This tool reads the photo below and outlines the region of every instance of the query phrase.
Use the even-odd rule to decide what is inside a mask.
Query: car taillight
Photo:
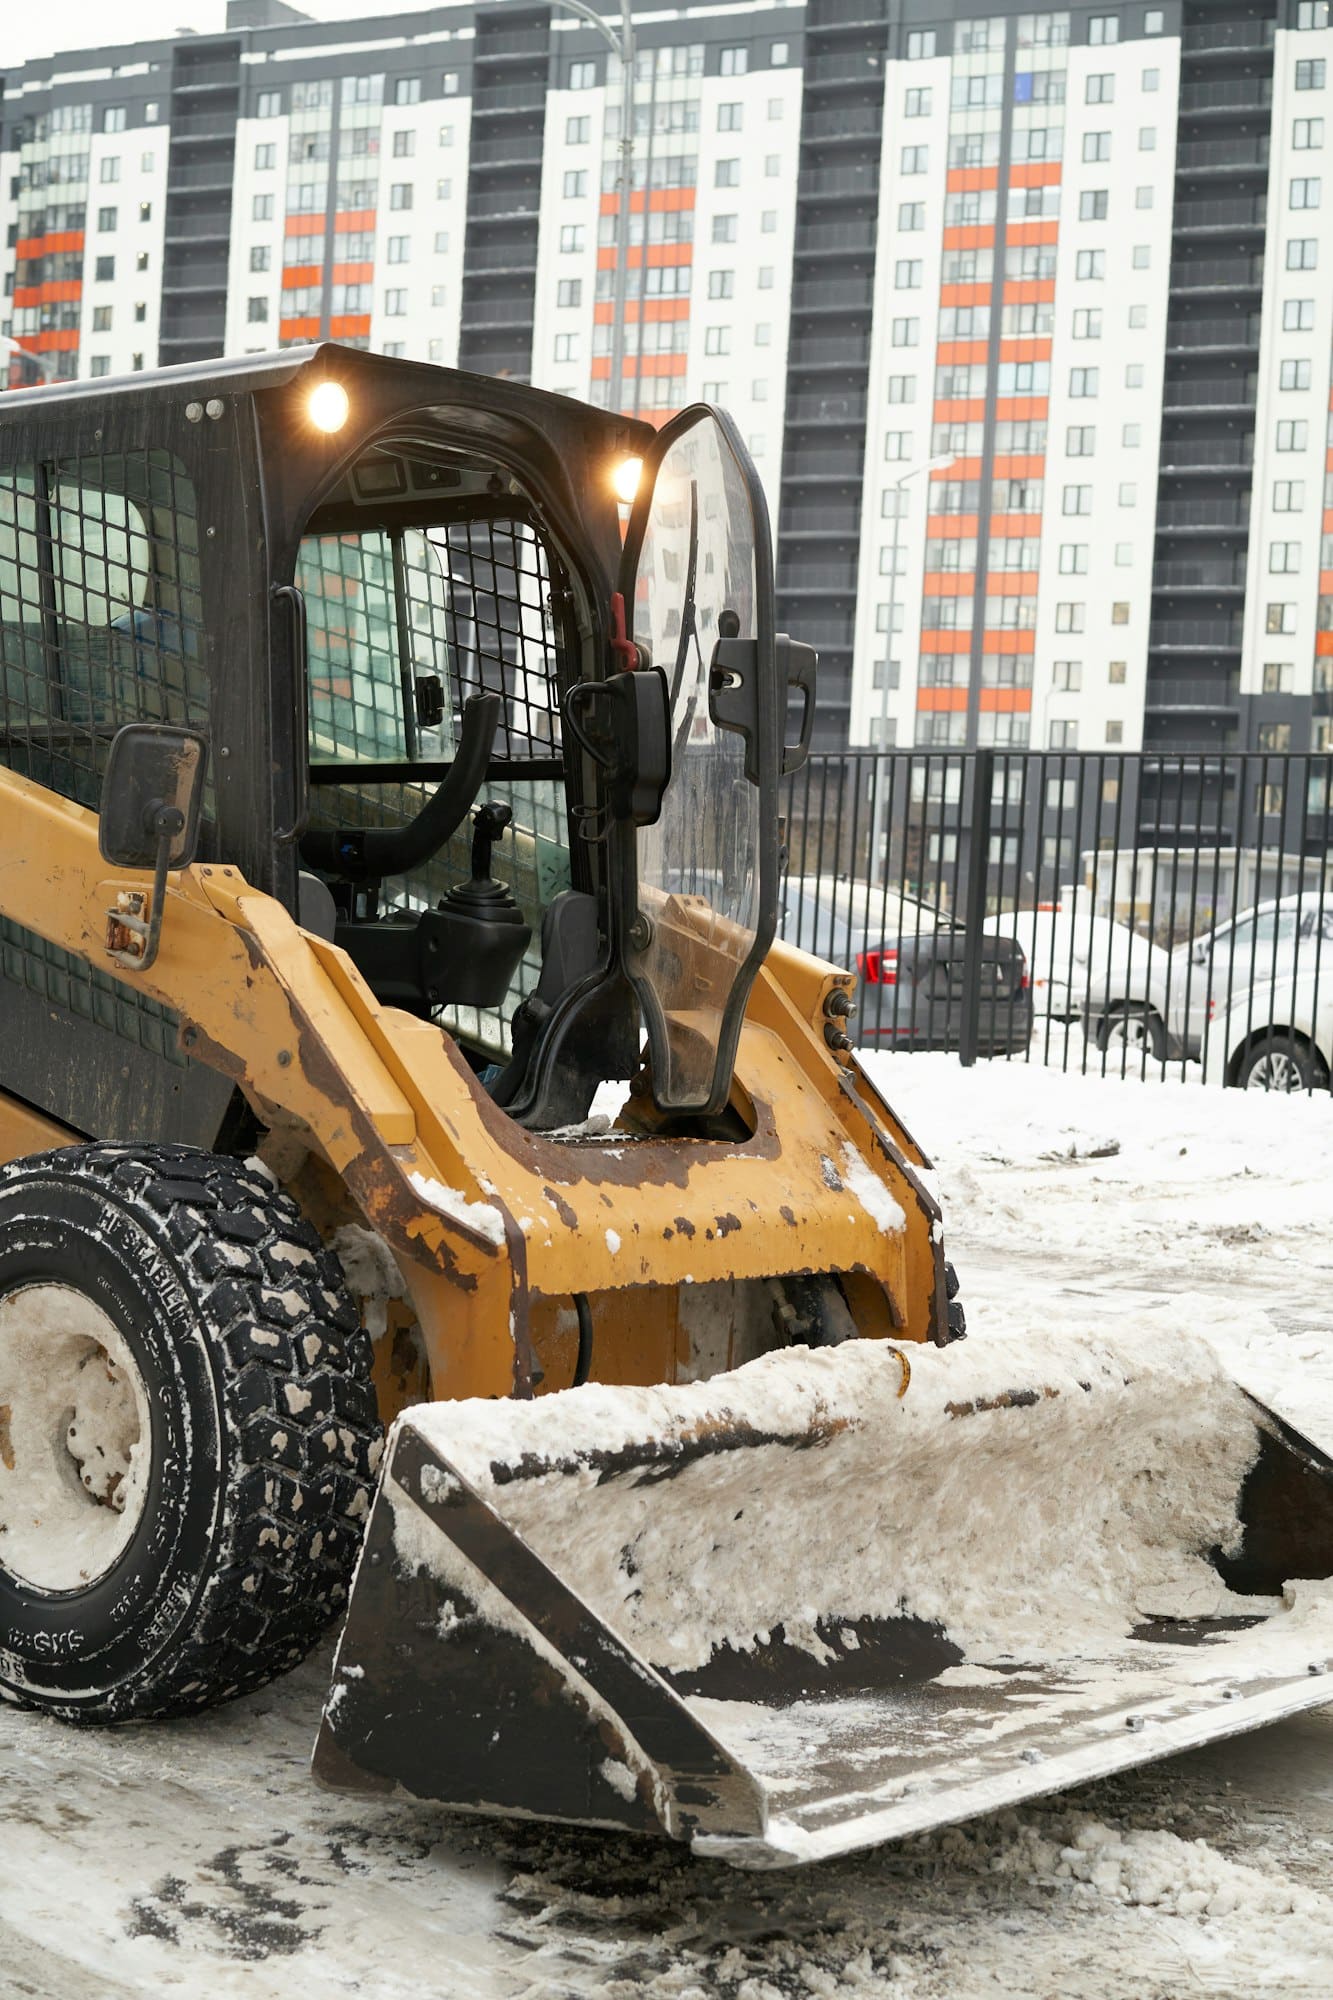
[[[1026,962],[1024,962],[1023,968],[1021,973],[1019,990],[1022,992],[1029,992],[1031,983]]]
[[[897,985],[897,950],[884,949],[857,953],[858,967],[864,979],[870,984]]]

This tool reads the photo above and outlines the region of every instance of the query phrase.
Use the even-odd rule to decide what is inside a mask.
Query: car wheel
[[[1112,1058],[1115,1064],[1127,1066],[1145,1057],[1157,1063],[1166,1057],[1166,1039],[1162,1020],[1149,1006],[1126,1006],[1112,1009],[1098,1026],[1096,1038],[1098,1049]]]
[[[1240,1066],[1237,1080],[1241,1087],[1248,1089],[1283,1092],[1294,1092],[1327,1087],[1329,1080],[1328,1072],[1317,1052],[1307,1044],[1291,1036],[1269,1033],[1259,1038],[1249,1049]]]

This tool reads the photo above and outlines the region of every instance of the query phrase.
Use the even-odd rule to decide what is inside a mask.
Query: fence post
[[[974,1066],[978,1053],[982,959],[992,807],[994,752],[991,748],[977,748],[973,763],[973,788],[968,839],[968,862],[965,891],[963,985],[959,1048],[961,1066]]]

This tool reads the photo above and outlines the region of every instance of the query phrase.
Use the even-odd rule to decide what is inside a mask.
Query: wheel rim
[[[1146,1022],[1142,1016],[1115,1016],[1107,1028],[1107,1050],[1122,1048],[1137,1053],[1147,1049],[1151,1054],[1151,1039]]]
[[[1291,1092],[1306,1089],[1306,1079],[1294,1055],[1284,1050],[1270,1049],[1261,1055],[1252,1066],[1246,1080],[1246,1088],[1272,1091]]]
[[[0,1298],[0,1565],[20,1582],[48,1594],[81,1590],[108,1572],[128,1545],[143,1514],[151,1452],[149,1404],[143,1379],[125,1340],[104,1310],[84,1294],[63,1284],[43,1283],[23,1287]]]

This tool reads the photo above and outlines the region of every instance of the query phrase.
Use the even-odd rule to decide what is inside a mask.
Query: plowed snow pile
[[[481,1402],[414,1409],[409,1420],[601,1617],[657,1666],[678,1670],[700,1666],[719,1645],[747,1648],[782,1624],[789,1641],[820,1651],[816,1622],[911,1615],[943,1625],[957,1645],[1031,1658],[1085,1651],[1122,1636],[1145,1615],[1201,1615],[1227,1609],[1227,1594],[1202,1552],[1235,1542],[1237,1492],[1258,1445],[1250,1410],[1203,1341],[1159,1325],[1107,1335],[1029,1328],[1018,1341],[915,1351],[907,1393],[894,1349],[873,1341],[765,1356],[717,1382],[658,1388],[582,1388],[521,1405]],[[430,1563],[441,1539],[409,1501],[395,1500],[399,1546],[408,1561]]]

